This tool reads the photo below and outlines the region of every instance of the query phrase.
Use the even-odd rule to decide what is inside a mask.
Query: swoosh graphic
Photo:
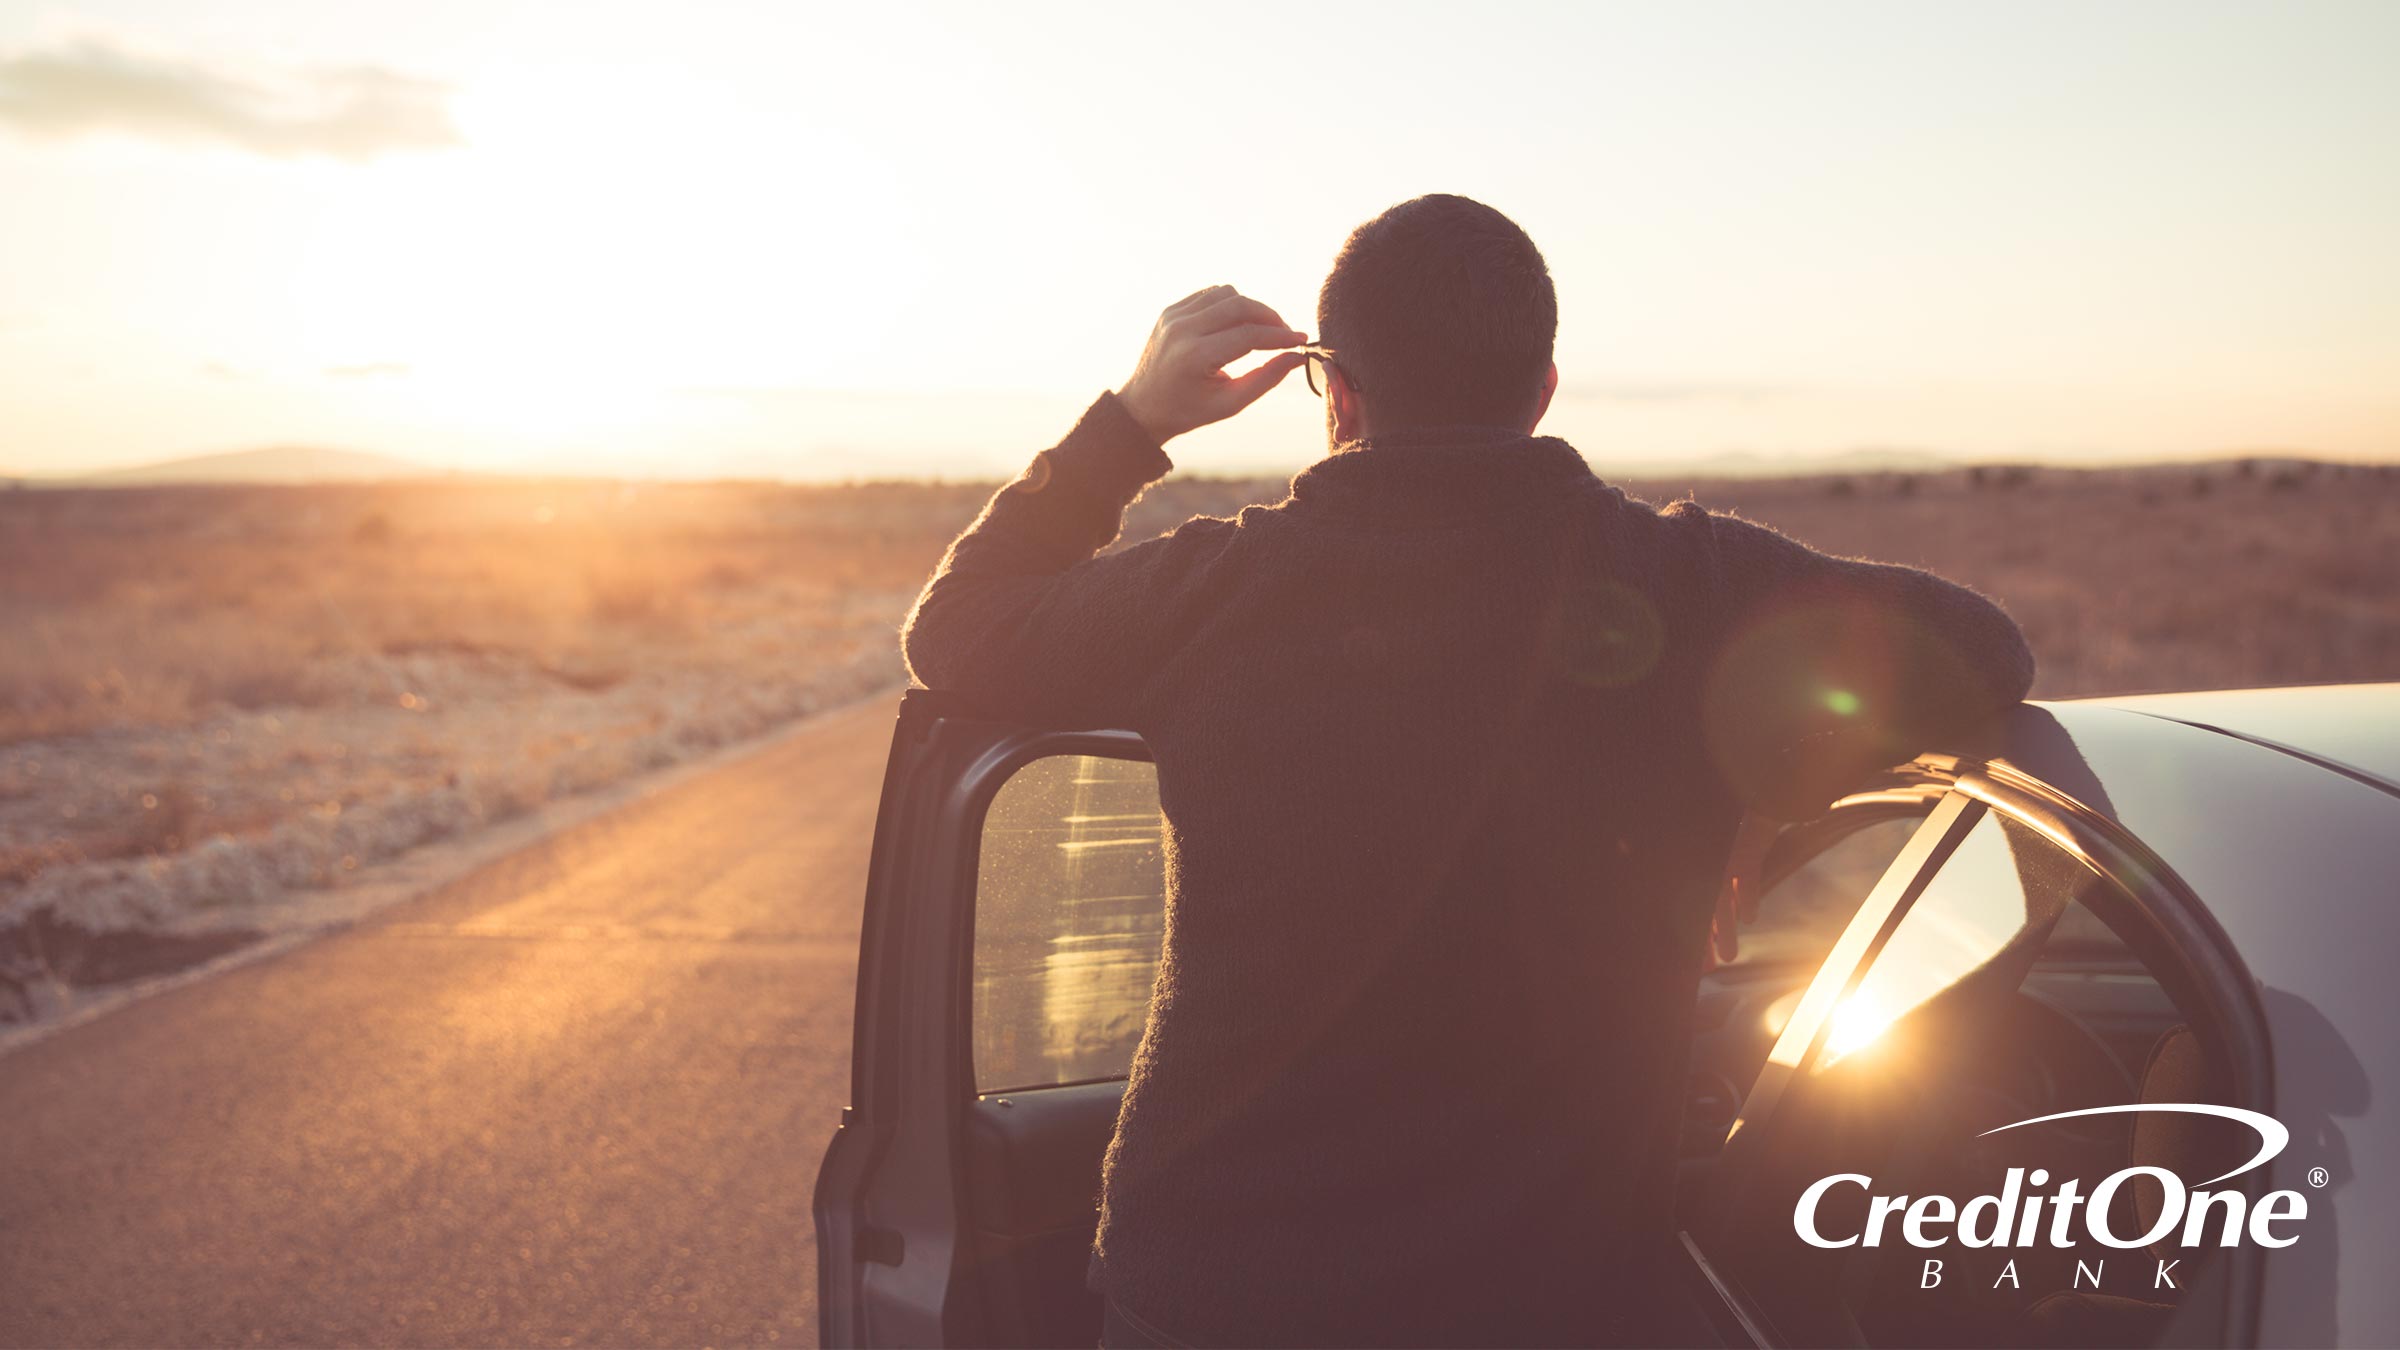
[[[2214,1116],[2246,1124],[2261,1136],[2262,1146],[2259,1152],[2244,1164],[2222,1175],[2197,1184],[2194,1189],[2210,1186],[2253,1169],[2280,1154],[2289,1142],[2289,1132],[2282,1123],[2262,1113],[2219,1105],[2196,1103],[2128,1103],[2087,1108],[2046,1115],[1983,1131],[1978,1138],[2025,1126],[2080,1117],[2155,1111],[2179,1112]]]

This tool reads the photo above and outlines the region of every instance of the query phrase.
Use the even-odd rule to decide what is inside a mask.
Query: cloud
[[[397,378],[409,375],[412,369],[410,364],[397,361],[372,361],[362,363],[333,365],[325,367],[323,373],[329,377],[347,379]]]
[[[444,149],[463,143],[448,109],[449,85],[368,66],[254,72],[212,67],[198,61],[132,50],[103,39],[87,38],[55,47],[0,56],[0,123],[35,136],[59,138],[110,133],[176,144],[220,144],[275,158],[321,156],[358,164],[395,152]]]

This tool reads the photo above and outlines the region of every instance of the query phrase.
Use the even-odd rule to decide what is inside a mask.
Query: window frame
[[[952,693],[912,688],[901,696],[868,858],[852,1021],[850,1099],[821,1163],[811,1205],[817,1233],[820,1338],[829,1344],[984,1344],[994,1340],[970,1215],[969,1123],[976,1108],[970,1047],[973,902],[984,814],[1000,785],[1023,763],[1057,752],[1153,761],[1146,744],[1131,731],[1031,725],[1009,720]]]
[[[1731,1227],[1742,1222],[1750,1181],[1775,1140],[1774,1119],[1784,1091],[1822,1057],[1834,1010],[1860,984],[1891,936],[1970,831],[1989,813],[2023,824],[2096,874],[2129,906],[2129,917],[2145,927],[2161,962],[2160,980],[2192,994],[2191,1026],[2225,1048],[2234,1104],[2271,1114],[2273,1074],[2266,1023],[2253,978],[2200,900],[2158,856],[2113,822],[2002,760],[1979,763],[1930,756],[1909,767],[1938,798],[1920,829],[1875,885],[1810,983],[1730,1127],[1716,1193],[1702,1232],[1681,1234],[1687,1253],[1728,1315],[1759,1345],[1777,1343],[1773,1315],[1709,1251]],[[2192,1315],[2212,1320],[2218,1339],[2232,1344],[2255,1340],[2262,1269],[2261,1252],[2245,1245],[2227,1254],[2220,1307],[2190,1309]],[[2242,1177],[2242,1188],[2254,1203],[2268,1180],[2263,1168]],[[1791,1038],[1799,1053],[1784,1056],[1784,1038]]]

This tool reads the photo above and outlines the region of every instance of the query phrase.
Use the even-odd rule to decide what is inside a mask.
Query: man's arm
[[[1118,394],[1103,394],[1059,445],[1038,455],[1024,475],[995,495],[976,522],[956,540],[907,620],[902,637],[904,657],[920,684],[974,695],[996,714],[1098,725],[1126,725],[1135,720],[1145,682],[1191,629],[1191,606],[1238,527],[1228,521],[1196,518],[1169,536],[1104,556],[1094,556],[1118,536],[1125,510],[1146,486],[1172,469],[1163,442],[1246,408],[1300,364],[1297,355],[1281,354],[1238,378],[1225,375],[1221,367],[1246,353],[1295,345],[1303,340],[1268,308],[1223,286],[1189,296],[1162,314],[1134,376]]]
[[[2027,694],[2035,661],[2018,627],[1997,605],[1970,589],[1918,569],[1824,555],[1761,525],[1682,504],[1667,512],[1680,526],[1702,532],[1719,633],[1703,702],[1711,750],[1752,809],[1780,819],[1804,819],[1872,770],[1978,737]]]
[[[1112,394],[1103,394],[1059,445],[1038,455],[1023,477],[997,492],[974,524],[956,540],[907,619],[902,636],[903,653],[913,676],[926,687],[966,691],[999,715],[1116,726],[1130,721],[1142,681],[1161,659],[1170,634],[1157,619],[1204,575],[1234,528],[1229,521],[1195,520],[1169,536],[1100,558],[1093,555],[1117,537],[1125,508],[1146,486],[1171,468],[1168,458]]]

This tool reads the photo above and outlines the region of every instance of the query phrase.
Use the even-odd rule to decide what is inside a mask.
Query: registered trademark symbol
[[[2307,1175],[2308,1184],[2313,1188],[2323,1188],[2329,1184],[2330,1177],[2327,1169],[2321,1166],[2311,1168]]]

